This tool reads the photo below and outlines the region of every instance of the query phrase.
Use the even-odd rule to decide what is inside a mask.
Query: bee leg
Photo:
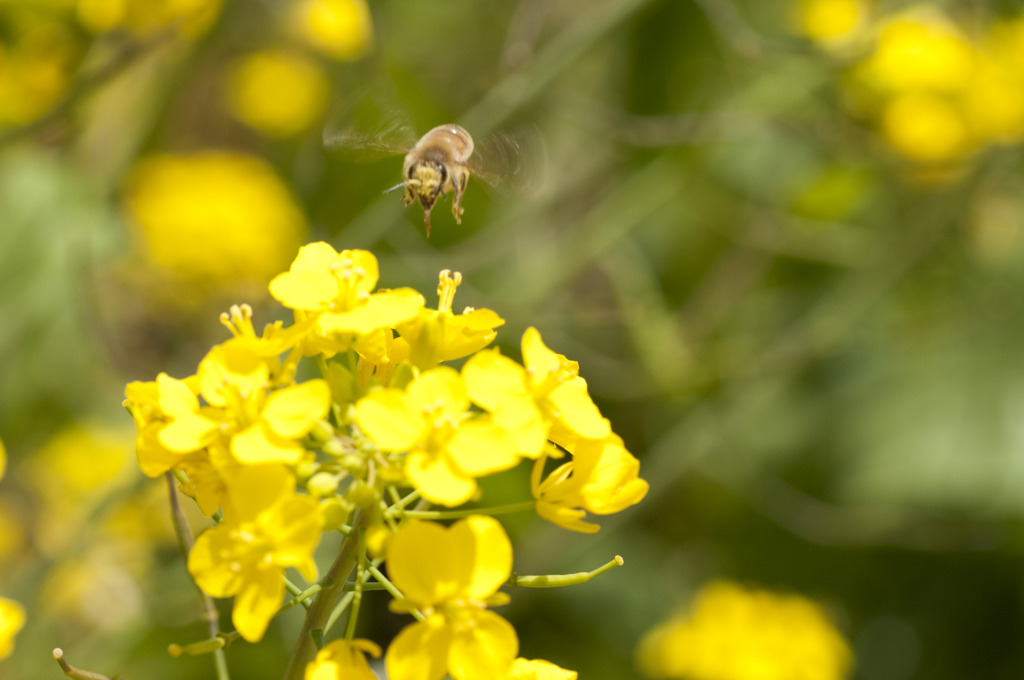
[[[469,174],[467,172],[461,176],[461,181],[453,182],[453,188],[452,211],[457,224],[461,224],[461,215],[464,211],[461,205],[461,199],[465,189]]]

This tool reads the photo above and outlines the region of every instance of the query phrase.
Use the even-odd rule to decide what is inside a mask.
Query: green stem
[[[406,511],[401,513],[403,517],[410,518],[436,520],[456,519],[478,514],[487,515],[494,515],[525,511],[534,509],[536,502],[532,500],[489,508],[477,508],[457,510],[422,511]]]
[[[345,639],[349,641],[353,640],[361,602],[363,589],[362,584],[365,577],[366,553],[365,529],[360,529],[358,533],[358,542],[359,554],[357,560],[355,583],[355,587],[353,591],[353,598],[345,633]]]
[[[605,572],[622,565],[624,561],[621,556],[616,555],[612,560],[593,571],[559,575],[528,575],[520,576],[513,573],[509,578],[505,585],[512,587],[549,588],[560,587],[584,583]]]
[[[306,666],[313,658],[317,649],[317,640],[322,640],[323,633],[335,603],[342,594],[349,574],[355,565],[358,541],[348,538],[343,542],[336,558],[322,581],[323,587],[308,611],[284,676],[284,680],[303,680]],[[360,529],[365,517],[361,514],[353,525],[353,529]]]
[[[369,570],[370,574],[396,599],[400,600],[404,598],[402,594],[379,569],[376,565],[370,565]],[[427,618],[418,610],[414,609],[409,612],[419,621],[423,621]]]

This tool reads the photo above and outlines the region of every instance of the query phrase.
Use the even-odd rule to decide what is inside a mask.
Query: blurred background
[[[520,574],[589,571],[620,553],[627,564],[583,586],[516,593],[502,612],[517,626],[523,656],[549,659],[588,678],[675,677],[701,680],[1024,678],[1024,417],[1024,368],[1018,336],[1024,329],[1024,6],[1012,0],[915,3],[859,0],[249,0],[0,0],[0,431],[9,464],[0,488],[0,596],[22,603],[28,615],[0,679],[57,675],[49,650],[60,645],[72,664],[124,678],[214,678],[209,658],[170,659],[165,647],[204,638],[200,607],[173,539],[163,481],[144,478],[134,463],[132,421],[120,406],[126,381],[190,375],[210,345],[228,337],[217,316],[232,303],[249,302],[259,324],[284,316],[265,288],[307,241],[372,250],[381,261],[382,287],[414,286],[430,300],[443,267],[463,272],[456,306],[490,307],[506,319],[498,343],[515,358],[522,331],[535,325],[549,346],[579,363],[593,396],[640,463],[652,490],[640,506],[601,520],[601,533],[577,536],[526,514],[507,517]],[[367,160],[322,143],[355,124],[347,112],[369,101],[400,110],[420,134],[438,123],[459,122],[480,141],[494,133],[522,134],[522,172],[494,192],[471,179],[460,226],[442,201],[424,238],[422,211],[381,192],[400,180],[401,155]],[[298,627],[287,615],[255,646],[236,644],[227,653],[236,678],[279,678]],[[487,498],[506,503],[527,496],[526,468],[487,480]],[[359,633],[384,644],[406,621],[385,611],[383,597]]]

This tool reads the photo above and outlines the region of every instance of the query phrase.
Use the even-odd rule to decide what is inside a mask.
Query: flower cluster
[[[705,586],[698,594],[692,607],[677,614],[651,631],[640,643],[639,662],[645,673],[651,677],[696,680],[787,680],[795,678],[815,678],[821,680],[843,680],[852,666],[852,653],[848,644],[830,621],[820,606],[803,597],[750,589],[720,580]]]
[[[188,556],[188,570],[209,596],[234,598],[232,619],[238,635],[249,641],[259,640],[282,605],[286,586],[310,609],[295,653],[307,680],[370,676],[365,655],[381,655],[376,643],[353,637],[362,589],[383,586],[394,596],[392,608],[417,618],[394,639],[384,656],[391,680],[498,678],[571,678],[576,676],[545,661],[520,659],[515,629],[489,608],[506,602],[502,584],[529,585],[531,578],[512,575],[512,544],[494,513],[534,508],[541,517],[574,531],[593,532],[599,528],[584,517],[614,513],[638,502],[648,490],[635,459],[593,403],[576,363],[548,348],[535,328],[523,334],[522,364],[488,347],[504,320],[488,309],[451,311],[460,276],[442,271],[434,310],[414,289],[377,289],[378,265],[372,253],[316,243],[302,247],[289,270],[272,279],[269,293],[294,313],[294,324],[273,323],[257,334],[248,307],[235,307],[221,318],[233,336],[210,350],[194,375],[179,379],[161,373],[154,381],[128,384],[125,403],[136,421],[138,464],[147,475],[175,474],[182,490],[218,523],[199,535]],[[512,507],[454,510],[482,497],[478,479],[514,467],[524,459],[532,461],[532,500]],[[311,584],[319,576],[313,554],[324,532],[338,531],[347,536],[325,580],[303,592],[286,582],[283,571],[292,566]],[[348,607],[346,637],[320,647],[326,628]],[[468,357],[459,371],[446,363]],[[565,580],[581,582],[604,569]],[[450,527],[433,520],[462,518]],[[548,459],[560,459],[549,472]]]
[[[853,64],[847,83],[846,99],[855,114],[877,126],[888,145],[904,157],[918,164],[945,165],[960,162],[990,146],[1019,144],[1024,136],[1024,17],[999,20],[977,33],[967,31],[935,5],[924,4],[869,22],[866,0],[804,0],[800,6],[803,32],[830,51],[841,43],[847,53],[864,47],[864,54]]]

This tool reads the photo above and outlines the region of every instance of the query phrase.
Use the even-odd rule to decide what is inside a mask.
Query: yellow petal
[[[231,452],[238,461],[244,464],[282,463],[293,464],[301,458],[305,450],[301,445],[294,441],[276,435],[265,422],[259,422],[233,436],[231,440]]]
[[[257,642],[262,638],[269,623],[280,607],[284,592],[283,573],[278,569],[271,568],[254,571],[253,577],[236,596],[232,613],[232,621],[240,635],[249,642]]]
[[[320,650],[313,661],[307,665],[304,680],[376,680],[376,676],[370,668],[363,653],[370,652],[375,658],[380,656],[380,648],[372,641],[361,639],[349,641],[342,639],[332,641]]]
[[[601,442],[587,441],[581,442],[574,455],[576,474],[585,481],[581,489],[584,508],[596,514],[612,514],[637,503],[645,496],[648,490],[648,483],[638,477],[640,462],[623,447],[619,437],[611,437]]]
[[[295,485],[294,476],[285,465],[275,463],[252,465],[235,465],[228,471],[222,473],[234,517],[240,521],[253,521],[264,511],[290,496],[294,491]]]
[[[259,517],[258,524],[263,534],[273,540],[271,558],[274,564],[283,567],[293,566],[306,568],[320,538],[321,528],[318,504],[316,500],[307,495],[294,495],[273,507]],[[315,580],[315,565],[313,575],[306,580]]]
[[[242,577],[243,571],[239,569],[232,569],[230,564],[232,555],[236,553],[236,545],[230,534],[233,528],[232,524],[226,522],[206,530],[197,537],[188,557],[187,568],[198,586],[210,596],[220,598],[231,597],[243,587]]]
[[[465,594],[474,599],[485,599],[494,593],[510,576],[512,565],[512,547],[507,535],[501,524],[492,517],[481,515],[473,515],[458,522],[449,529],[454,550],[458,551],[458,564],[468,566],[468,579],[465,584]],[[516,655],[514,651],[509,661]]]
[[[458,585],[455,581],[457,572],[462,568],[457,561],[460,555],[456,554],[453,541],[447,528],[438,523],[413,520],[402,523],[387,545],[387,573],[406,599],[420,607],[432,606],[458,593]]]
[[[500,616],[488,611],[480,611],[474,618],[474,625],[457,628],[453,635],[448,660],[449,674],[456,680],[477,680],[483,678],[507,678],[509,671],[518,651],[518,641],[514,628]]]
[[[14,637],[24,625],[26,617],[25,608],[16,601],[0,597],[0,660],[12,654]]]
[[[337,280],[326,271],[294,271],[281,274],[272,279],[269,285],[269,290],[272,296],[284,306],[294,310],[316,311],[327,308],[330,303],[341,293]]]
[[[164,413],[173,417],[181,414],[198,412],[199,406],[198,400],[185,382],[171,377],[164,372],[157,376],[156,382],[159,395],[159,407]]]
[[[524,363],[531,373],[541,380],[548,374],[556,372],[561,368],[563,357],[549,349],[543,342],[540,334],[536,328],[530,327],[525,332],[522,339],[521,349]]]
[[[562,423],[582,437],[589,439],[603,439],[611,433],[610,425],[606,419],[602,417],[598,409],[589,396],[585,381],[578,377],[561,385],[551,392],[548,398]]]
[[[412,624],[403,629],[391,643],[385,655],[385,666],[389,680],[441,680],[446,674],[449,648],[451,643],[449,630],[435,617],[426,621]]]
[[[455,507],[471,499],[477,490],[477,482],[457,469],[447,456],[434,456],[414,452],[407,458],[406,473],[410,481],[421,494],[429,501],[450,507]]]
[[[482,408],[493,411],[504,401],[509,399],[530,400],[525,383],[525,370],[518,363],[502,355],[496,350],[488,350],[476,354],[467,361],[462,370],[468,393],[471,399]]]
[[[492,412],[495,425],[506,431],[513,439],[516,452],[520,455],[531,458],[535,458],[540,455],[546,442],[549,428],[540,410],[531,398],[511,399],[504,402]]]
[[[528,660],[524,658],[516,658],[510,671],[509,680],[577,680],[579,674],[575,671],[567,670],[545,660]]]
[[[425,434],[426,427],[422,415],[411,407],[402,391],[386,389],[373,392],[359,401],[355,407],[355,420],[360,429],[370,437],[378,446],[387,451],[405,451],[411,449]]]
[[[300,249],[289,270],[293,272],[313,272],[326,271],[337,260],[339,253],[328,243],[322,241],[304,245]]]
[[[478,477],[514,467],[519,459],[516,450],[516,440],[503,429],[484,419],[479,418],[461,423],[447,446],[447,451],[452,460],[464,474],[473,477]]]
[[[218,423],[204,416],[193,413],[182,413],[158,433],[158,440],[161,445],[174,452],[184,453],[200,449],[210,444],[214,436]]]
[[[403,288],[375,293],[363,304],[350,310],[336,313],[326,313],[319,320],[320,330],[326,334],[347,332],[365,334],[381,328],[390,328],[414,316],[424,304],[424,298],[416,291],[409,288]]]
[[[317,420],[324,418],[329,410],[331,397],[330,387],[325,380],[317,379],[275,391],[268,396],[263,409],[262,417],[276,434],[286,438],[294,439],[304,436]]]
[[[241,338],[235,338],[212,348],[200,364],[198,372],[200,391],[209,404],[222,407],[231,405],[237,394],[246,395],[262,393],[268,386],[269,370],[265,361],[254,349],[252,344]]]
[[[449,367],[439,367],[423,373],[408,387],[408,399],[411,407],[426,412],[433,412],[433,418],[439,417],[457,419],[469,408],[469,402],[464,383],[459,373]]]

